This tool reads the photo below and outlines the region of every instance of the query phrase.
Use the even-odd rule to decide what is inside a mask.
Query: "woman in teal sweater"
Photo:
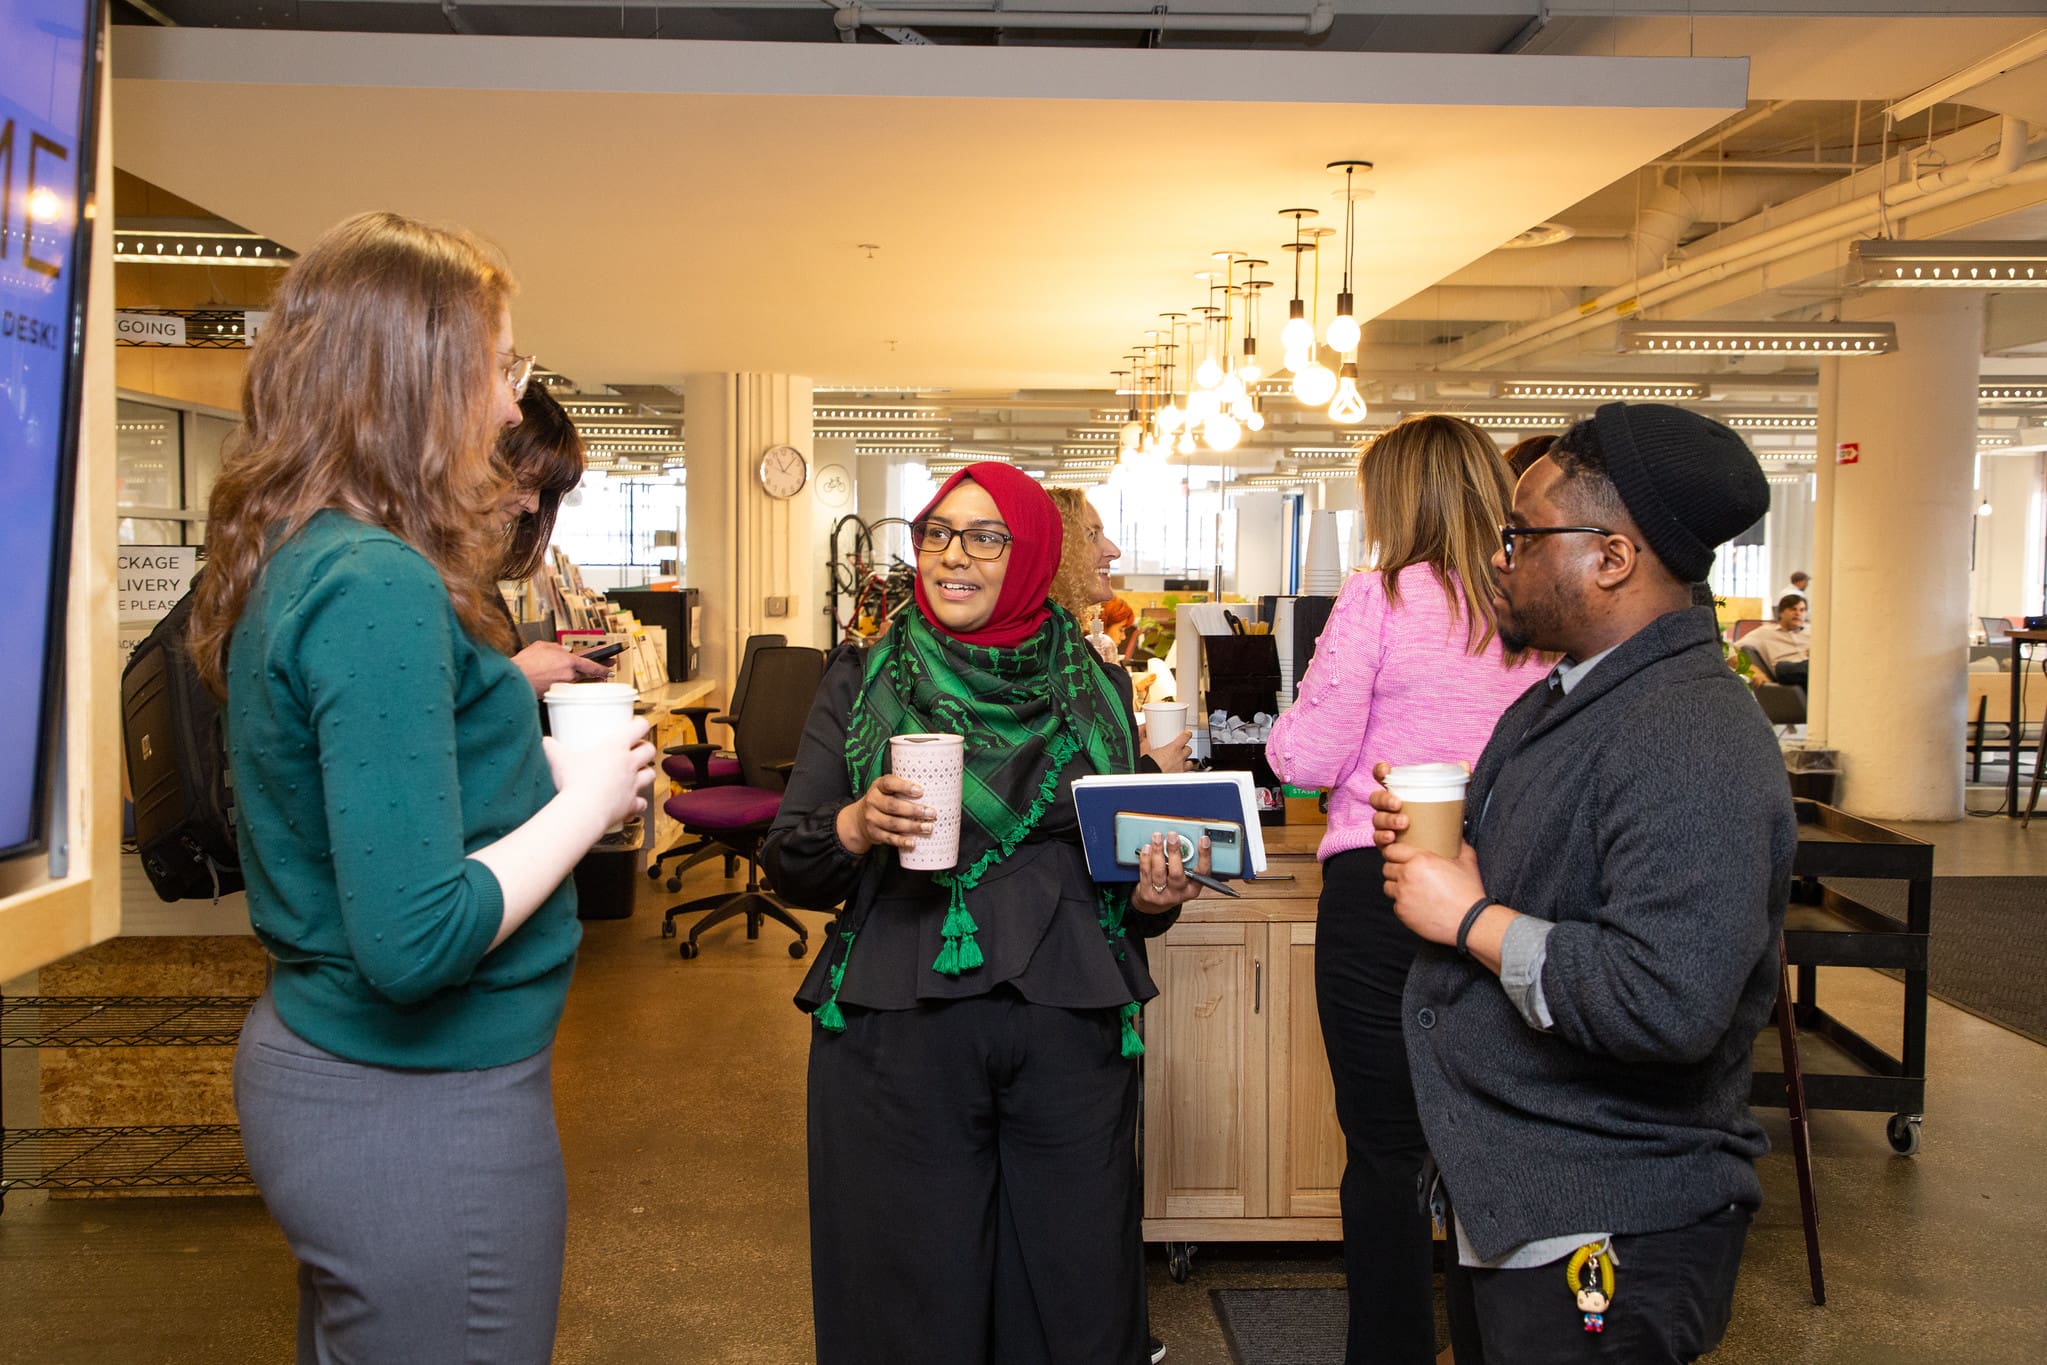
[[[224,700],[252,925],[274,960],[271,987],[252,1013],[235,1057],[236,1102],[251,1171],[300,1261],[299,1362],[546,1362],[551,1354],[565,1223],[564,1179],[552,1108],[549,1056],[580,938],[569,871],[608,825],[643,808],[651,753],[640,722],[599,747],[565,751],[540,738],[531,687],[506,655],[508,624],[490,601],[503,485],[492,456],[497,433],[513,422],[533,362],[512,352],[507,273],[494,255],[468,235],[377,212],[354,217],[326,233],[288,272],[248,368],[241,435],[211,495],[208,563],[189,638],[199,672]]]

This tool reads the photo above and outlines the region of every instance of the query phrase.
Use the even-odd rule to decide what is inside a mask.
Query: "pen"
[[[1232,898],[1241,898],[1240,894],[1224,882],[1202,874],[1183,868],[1183,874],[1191,881]]]

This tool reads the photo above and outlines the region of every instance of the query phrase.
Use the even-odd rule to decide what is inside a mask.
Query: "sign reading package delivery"
[[[0,843],[0,857],[39,849],[46,836],[47,792],[60,692],[73,475],[79,421],[86,259],[83,209],[90,189],[95,136],[91,116],[98,56],[97,4],[92,0],[0,0],[0,211],[0,560],[8,579],[0,591]]]

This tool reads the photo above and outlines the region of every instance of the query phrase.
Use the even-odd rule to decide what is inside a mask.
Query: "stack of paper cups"
[[[1336,514],[1333,510],[1322,509],[1311,512],[1305,547],[1302,591],[1308,595],[1333,596],[1340,591],[1342,584],[1341,549]]]
[[[556,683],[545,695],[550,732],[557,744],[570,749],[594,748],[609,742],[621,742],[634,717],[635,688],[623,683]],[[622,822],[609,827],[606,833],[617,833],[625,827]]]
[[[917,836],[913,847],[899,851],[899,864],[906,869],[934,871],[951,869],[957,863],[961,816],[964,757],[963,737],[933,732],[893,736],[890,742],[890,765],[892,773],[921,787],[919,802],[936,810],[932,834]]]

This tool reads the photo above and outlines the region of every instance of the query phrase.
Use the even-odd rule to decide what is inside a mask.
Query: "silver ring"
[[[1166,889],[1165,884],[1153,884],[1151,888],[1154,894],[1162,894]]]

